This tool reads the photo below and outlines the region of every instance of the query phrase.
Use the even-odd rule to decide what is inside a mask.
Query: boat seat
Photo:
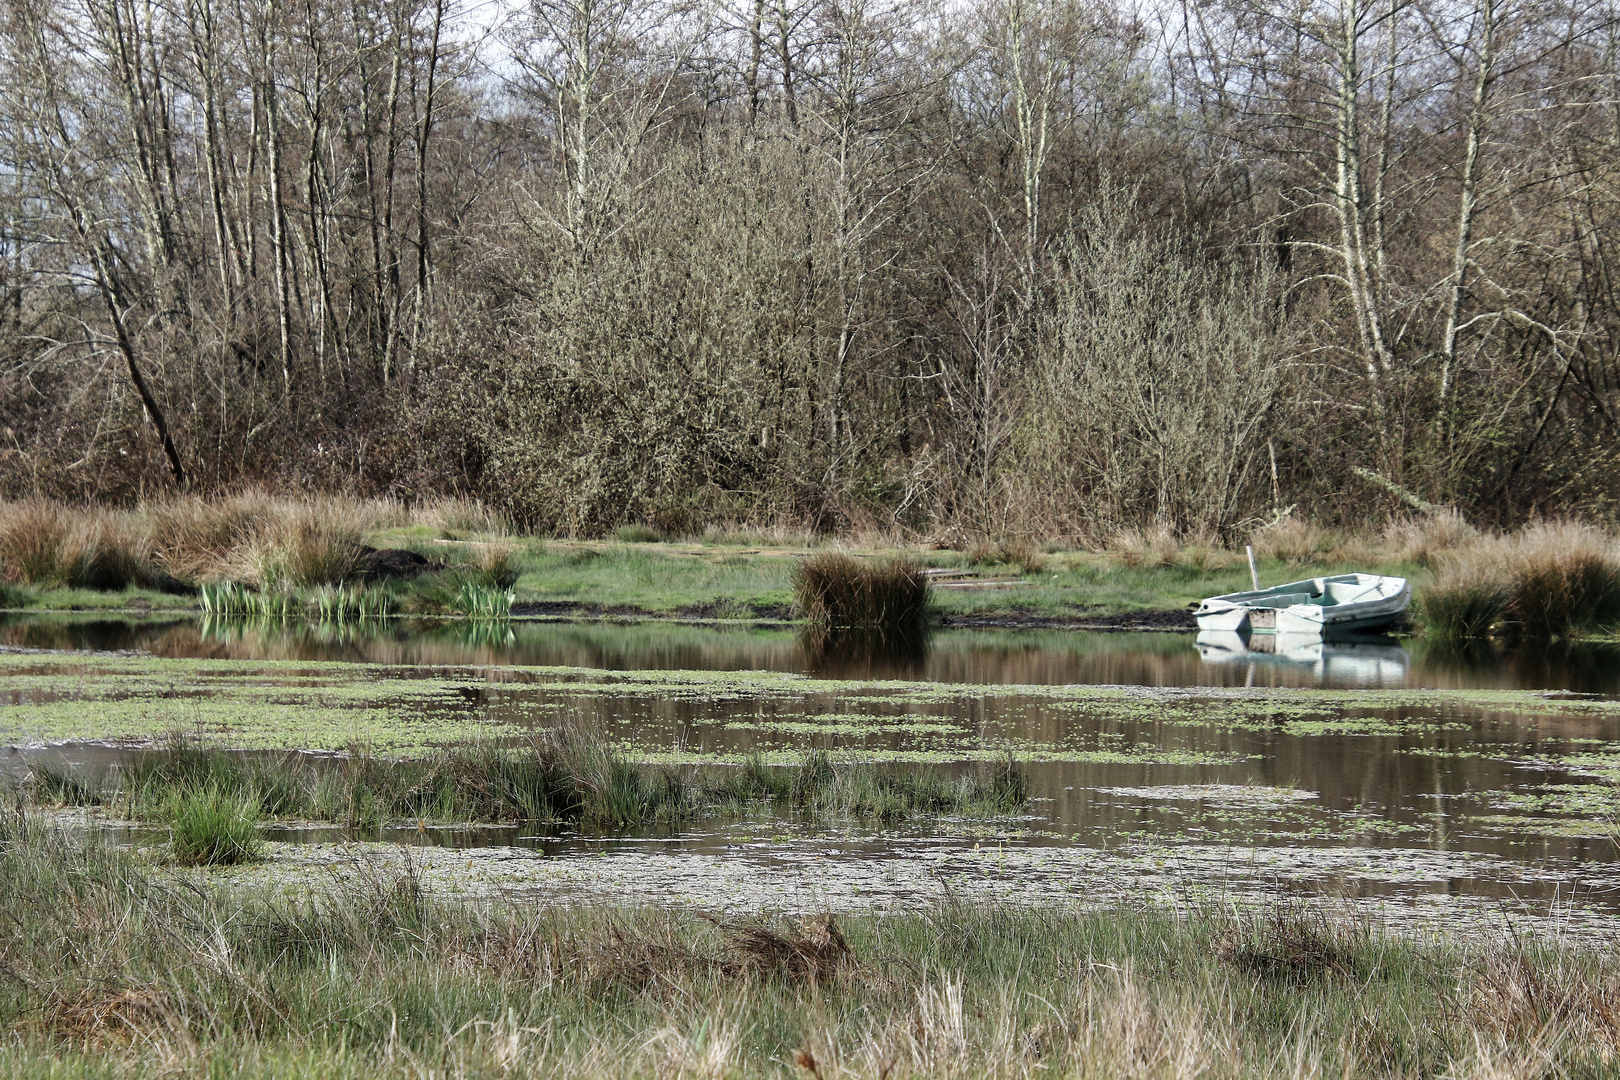
[[[1271,608],[1282,609],[1298,604],[1310,603],[1313,594],[1302,592],[1295,593],[1277,594],[1252,602],[1248,606],[1260,608]]]
[[[1376,596],[1378,591],[1378,585],[1359,582],[1332,582],[1327,585],[1328,599],[1326,603],[1335,605],[1345,603],[1349,601],[1370,599]]]

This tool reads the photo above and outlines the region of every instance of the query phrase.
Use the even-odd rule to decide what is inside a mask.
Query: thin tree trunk
[[[1481,46],[1469,117],[1450,284],[1447,303],[1447,316],[1442,345],[1442,372],[1439,394],[1443,416],[1451,388],[1456,361],[1460,314],[1466,296],[1468,260],[1477,201],[1478,163],[1486,119],[1486,102],[1494,76],[1496,20],[1495,0],[1482,0]]]

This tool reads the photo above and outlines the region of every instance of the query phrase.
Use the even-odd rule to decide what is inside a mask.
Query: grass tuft
[[[266,590],[340,585],[353,574],[365,548],[362,528],[350,515],[328,501],[290,506],[261,525],[244,556],[248,580]]]
[[[257,827],[260,800],[255,792],[230,791],[211,785],[205,787],[175,791],[162,808],[170,828],[174,858],[183,865],[234,865],[257,859],[260,843]]]
[[[114,591],[134,585],[156,583],[160,577],[146,559],[144,538],[125,515],[93,507],[78,507],[36,499],[0,504],[0,574],[29,584]]]
[[[1426,633],[1448,640],[1475,640],[1488,637],[1493,633],[1509,606],[1511,591],[1505,583],[1479,578],[1465,568],[1448,568],[1433,582],[1423,588],[1417,596],[1416,614]]]
[[[914,631],[924,626],[930,595],[929,583],[919,564],[907,558],[867,562],[843,555],[827,554],[806,558],[794,569],[793,584],[798,611],[811,625],[838,628]]]
[[[1535,641],[1569,636],[1573,632],[1610,630],[1620,625],[1620,555],[1611,539],[1595,528],[1569,523],[1546,523],[1529,528],[1517,538],[1510,566],[1512,593],[1510,615],[1519,635]]]
[[[32,584],[57,584],[61,548],[66,538],[64,508],[36,498],[0,505],[0,570],[17,580]]]
[[[620,527],[616,533],[617,539],[624,543],[651,543],[662,542],[664,538],[663,534],[653,527],[642,524],[629,524]]]
[[[1513,537],[1482,538],[1445,557],[1438,579],[1421,591],[1419,605],[1426,629],[1442,638],[1469,639],[1495,634],[1536,643],[1566,638],[1583,633],[1611,631],[1620,626],[1620,552],[1611,538],[1598,529],[1572,522],[1538,523]]]
[[[509,590],[517,583],[519,572],[513,561],[514,549],[510,544],[484,544],[475,547],[472,560],[460,570],[467,580],[492,590]]]
[[[1037,574],[1044,568],[1045,561],[1039,549],[1031,542],[1019,540],[1005,540],[995,544],[985,543],[975,546],[968,554],[969,563],[979,566],[1014,566],[1023,574]]]

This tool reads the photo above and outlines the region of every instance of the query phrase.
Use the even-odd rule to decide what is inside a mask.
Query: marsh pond
[[[384,820],[363,831],[314,820],[266,825],[266,857],[224,873],[294,883],[367,847],[407,845],[426,882],[450,895],[588,898],[786,912],[902,907],[949,898],[1092,905],[1160,901],[1202,905],[1326,892],[1405,925],[1518,922],[1620,932],[1620,647],[1596,644],[1511,654],[1440,652],[1408,639],[1260,643],[1193,635],[943,631],[916,642],[811,639],[790,629],[647,622],[287,624],[15,615],[0,626],[0,768],[12,786],[50,769],[111,778],[142,748],[178,737],[239,753],[333,763],[355,752],[405,759],[475,742],[515,745],[563,722],[595,732],[624,760],[662,769],[790,768],[812,749],[834,763],[858,760],[958,777],[1016,762],[1028,797],[1007,812],[884,818],[753,810],[622,828]],[[62,820],[119,831],[139,847],[162,838],[102,807],[57,808]]]

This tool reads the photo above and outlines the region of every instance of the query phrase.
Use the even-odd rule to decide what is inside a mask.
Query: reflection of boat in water
[[[1410,664],[1409,653],[1391,638],[1380,635],[1333,636],[1325,638],[1319,634],[1259,634],[1247,636],[1231,631],[1201,631],[1195,642],[1202,662],[1213,665],[1264,664],[1314,674],[1318,680],[1363,685],[1404,684]]]
[[[1409,604],[1411,594],[1407,579],[1357,573],[1309,579],[1254,591],[1226,594],[1205,599],[1195,613],[1201,631],[1248,631],[1283,634],[1311,633],[1316,634],[1372,630],[1384,627],[1397,620]]]

